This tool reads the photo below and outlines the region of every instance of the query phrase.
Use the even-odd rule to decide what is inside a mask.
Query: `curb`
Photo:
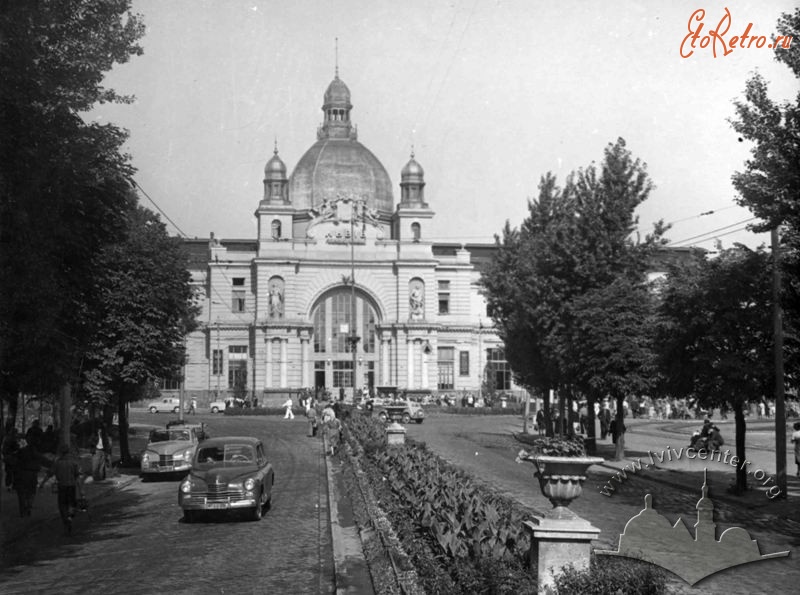
[[[356,595],[370,595],[375,593],[369,568],[364,553],[360,534],[356,525],[346,526],[340,521],[339,502],[344,502],[344,496],[339,489],[339,485],[335,476],[339,471],[332,469],[333,465],[328,454],[328,440],[323,436],[323,443],[326,471],[329,519],[331,531],[335,580],[335,586],[337,595],[351,594]]]

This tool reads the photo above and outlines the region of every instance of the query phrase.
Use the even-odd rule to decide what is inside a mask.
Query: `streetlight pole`
[[[775,226],[771,231],[771,248],[773,259],[773,285],[772,289],[773,306],[774,359],[775,381],[774,391],[775,401],[776,465],[777,486],[779,490],[779,497],[785,499],[787,494],[785,409],[783,347],[783,335],[782,312],[780,300],[781,296],[781,283],[779,267],[779,254],[780,248],[779,227]]]

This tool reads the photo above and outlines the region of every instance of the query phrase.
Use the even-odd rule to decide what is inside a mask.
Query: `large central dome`
[[[323,106],[324,122],[318,131],[318,141],[308,149],[296,166],[289,181],[289,197],[294,209],[309,209],[321,205],[325,199],[332,200],[340,195],[366,198],[368,206],[386,212],[392,212],[394,208],[391,180],[386,170],[374,154],[357,140],[356,132],[350,121],[351,106],[349,88],[339,79],[338,73],[325,92]]]

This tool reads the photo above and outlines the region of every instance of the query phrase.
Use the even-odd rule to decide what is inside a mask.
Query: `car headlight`
[[[149,454],[146,452],[142,455],[141,460],[142,464],[146,464],[149,463]]]
[[[243,485],[246,491],[253,491],[256,485],[256,481],[252,478],[249,478],[244,481]]]
[[[180,489],[182,493],[187,494],[191,492],[192,484],[190,480],[186,480],[181,483]]]
[[[185,450],[183,454],[183,456],[184,460],[188,462],[192,459],[194,453],[194,449],[192,448],[188,448],[190,449]]]

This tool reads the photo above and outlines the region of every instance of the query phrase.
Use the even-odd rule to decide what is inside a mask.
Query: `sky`
[[[748,77],[758,70],[768,82],[775,101],[793,100],[799,83],[767,47],[736,48],[728,54],[699,46],[700,39],[730,12],[729,29],[722,37],[728,45],[751,24],[750,35],[771,38],[781,13],[794,11],[794,1],[653,1],[415,0],[293,0],[133,0],[133,9],[145,20],[144,54],[112,69],[103,85],[136,97],[132,104],[102,105],[86,116],[101,123],[112,122],[130,131],[126,147],[138,172],[134,178],[147,195],[141,202],[168,215],[170,231],[191,237],[256,238],[255,211],[263,193],[263,169],[276,144],[289,173],[316,138],[324,92],[333,78],[338,54],[339,76],[351,90],[351,119],[358,127],[359,140],[377,156],[389,173],[397,203],[400,173],[412,150],[425,171],[427,201],[436,214],[425,237],[438,242],[491,242],[507,221],[519,227],[544,173],[553,172],[562,184],[569,172],[602,160],[604,147],[622,137],[633,155],[645,162],[656,189],[637,211],[642,236],[660,219],[673,224],[667,235],[674,246],[696,245],[711,250],[718,239],[727,248],[737,241],[754,247],[769,240],[744,229],[753,215],[735,204],[731,175],[742,170],[750,151],[728,124]],[[682,58],[681,48],[694,14],[692,31],[704,24],[693,54]]]

